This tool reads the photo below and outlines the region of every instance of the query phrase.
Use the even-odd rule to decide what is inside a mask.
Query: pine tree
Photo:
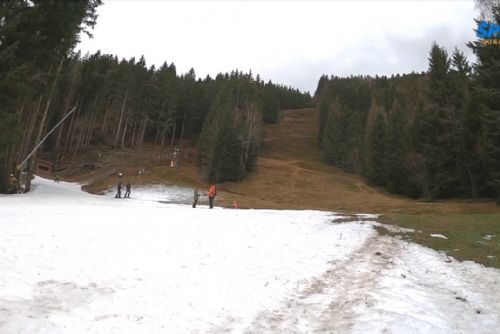
[[[273,124],[278,122],[278,118],[280,107],[280,102],[279,95],[276,90],[270,82],[262,87],[262,95],[263,115],[264,121],[267,123]]]
[[[385,144],[386,128],[385,121],[382,115],[378,114],[372,129],[368,140],[369,148],[369,157],[366,168],[367,170],[366,174],[368,178],[373,184],[381,186],[386,184],[386,174],[384,166],[386,158]]]
[[[198,162],[206,178],[213,182],[218,182],[219,171],[221,167],[220,140],[225,139],[221,133],[228,130],[231,122],[231,112],[232,106],[231,93],[228,89],[219,91],[208,113],[199,137],[198,146]]]
[[[101,0],[51,1],[33,0],[35,1],[14,0],[5,2],[0,5],[0,123],[9,129],[0,133],[0,192],[7,191],[9,174],[15,171],[13,166],[22,160],[27,150],[32,148],[34,141],[42,136],[48,127],[53,111],[53,103],[56,103],[59,76],[65,60],[78,40],[79,33],[94,26],[96,18],[96,8],[101,4]],[[25,122],[29,123],[27,127],[23,127]]]
[[[430,51],[429,66],[429,81],[427,93],[430,102],[420,118],[419,152],[423,154],[426,162],[426,166],[429,183],[428,193],[423,195],[430,199],[437,197],[447,197],[455,194],[458,184],[457,161],[460,149],[459,137],[461,133],[460,122],[457,116],[457,111],[452,102],[452,88],[450,78],[450,61],[445,50],[434,43]]]
[[[323,139],[323,135],[325,127],[327,123],[330,112],[330,109],[333,103],[331,93],[327,83],[324,83],[320,86],[324,89],[319,91],[320,96],[319,97],[320,102],[319,103],[319,141],[321,142]],[[318,89],[320,87],[318,84]]]
[[[500,203],[500,64],[500,45],[482,45],[480,40],[469,44],[478,59],[474,67],[475,73],[474,88],[473,90],[474,94],[473,98],[477,115],[469,115],[469,117],[479,123],[477,146],[477,157],[480,165],[476,164],[476,175],[480,172],[484,179],[478,181],[479,185],[479,191],[482,195],[497,197]],[[496,23],[500,23],[500,7],[493,7],[490,14]]]
[[[477,61],[474,67],[475,71],[474,100],[477,104],[476,109],[479,116],[480,126],[480,132],[477,145],[478,156],[482,165],[482,172],[484,179],[484,184],[481,193],[487,196],[495,196],[500,199],[500,65],[500,45],[482,45],[480,41],[469,44],[477,57]],[[495,22],[500,23],[500,7],[492,8],[492,16],[495,20]]]
[[[391,112],[387,121],[385,147],[385,158],[383,164],[385,171],[386,185],[393,192],[412,196],[414,195],[413,182],[409,179],[410,172],[407,167],[408,163],[408,140],[407,127],[408,121],[405,116],[403,110],[400,109],[398,101],[395,101]]]

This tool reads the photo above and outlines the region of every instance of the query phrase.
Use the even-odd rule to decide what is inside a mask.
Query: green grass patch
[[[500,214],[492,213],[494,214],[483,213],[485,214],[439,214],[417,215],[389,215],[382,218],[382,222],[397,225],[402,227],[415,229],[417,232],[404,234],[413,241],[434,249],[446,252],[449,255],[459,260],[471,260],[482,264],[486,266],[500,268]],[[433,237],[429,234],[442,234],[449,239],[444,239]]]

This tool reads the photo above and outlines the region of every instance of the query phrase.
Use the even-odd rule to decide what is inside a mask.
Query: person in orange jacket
[[[209,188],[208,192],[209,202],[209,206],[211,210],[213,207],[213,202],[216,195],[216,188],[214,184],[212,184]]]

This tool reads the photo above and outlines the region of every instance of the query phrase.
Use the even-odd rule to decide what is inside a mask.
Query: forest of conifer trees
[[[45,155],[56,161],[89,150],[95,145],[107,145],[116,149],[133,148],[140,149],[146,141],[165,148],[175,141],[187,139],[198,142],[199,164],[206,179],[211,182],[239,180],[254,168],[262,132],[262,122],[277,123],[279,110],[304,107],[311,104],[311,96],[292,88],[263,81],[260,77],[238,71],[201,79],[196,77],[194,69],[184,74],[178,73],[174,64],[165,62],[160,68],[147,67],[145,58],[118,59],[115,55],[100,54],[82,55],[73,51],[81,33],[90,33],[96,22],[96,10],[102,0],[59,1],[55,0],[41,1],[12,0],[1,3],[0,9],[0,192],[10,191],[10,174],[20,175],[19,164],[47,132],[70,111],[74,111],[62,125],[54,131],[36,153]]]
[[[475,64],[470,64],[461,52],[456,48],[450,56],[445,49],[434,43],[430,49],[428,72],[393,76],[321,77],[315,95],[316,104],[320,111],[319,136],[326,158],[332,163],[347,171],[363,175],[371,184],[386,187],[393,192],[417,198],[433,199],[454,197],[475,198],[482,197],[499,198],[500,191],[500,45],[485,46],[479,40],[468,43],[476,56]],[[496,8],[494,17],[500,24],[500,10]]]
[[[70,111],[74,111],[35,153],[56,161],[92,150],[98,144],[118,150],[128,148],[141,149],[146,141],[163,149],[178,141],[189,140],[197,143],[199,167],[208,182],[238,181],[254,169],[262,136],[262,123],[277,123],[279,110],[308,107],[312,102],[310,95],[286,86],[265,82],[258,76],[240,71],[197,78],[194,69],[179,74],[174,64],[165,62],[159,67],[147,66],[144,58],[118,59],[116,55],[100,54],[82,55],[73,51],[81,33],[90,34],[97,20],[96,10],[102,0],[46,1],[9,0],[0,4],[0,192],[12,191],[10,174],[19,177],[25,167],[19,165],[37,143]],[[468,45],[477,57],[472,65],[457,48],[450,54],[436,43],[430,47],[428,72],[390,76],[321,77],[314,98],[320,113],[319,136],[326,158],[344,170],[362,175],[373,185],[386,187],[393,192],[417,198],[482,197],[498,198],[500,193],[500,47],[473,41]],[[500,23],[500,12],[495,8],[493,18]]]

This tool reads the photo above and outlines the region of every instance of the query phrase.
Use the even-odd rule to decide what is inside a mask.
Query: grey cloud
[[[280,82],[314,93],[319,78],[322,74],[343,76],[356,75],[387,75],[426,71],[428,66],[428,56],[433,40],[449,51],[450,55],[455,47],[462,51],[470,60],[474,60],[474,56],[466,43],[474,38],[471,25],[464,25],[459,23],[455,26],[445,26],[435,27],[426,31],[417,38],[411,38],[394,34],[375,40],[361,41],[353,48],[346,49],[338,55],[316,62],[302,61],[291,66],[287,65],[271,70],[267,73],[263,73],[265,77],[269,76],[276,82]]]

